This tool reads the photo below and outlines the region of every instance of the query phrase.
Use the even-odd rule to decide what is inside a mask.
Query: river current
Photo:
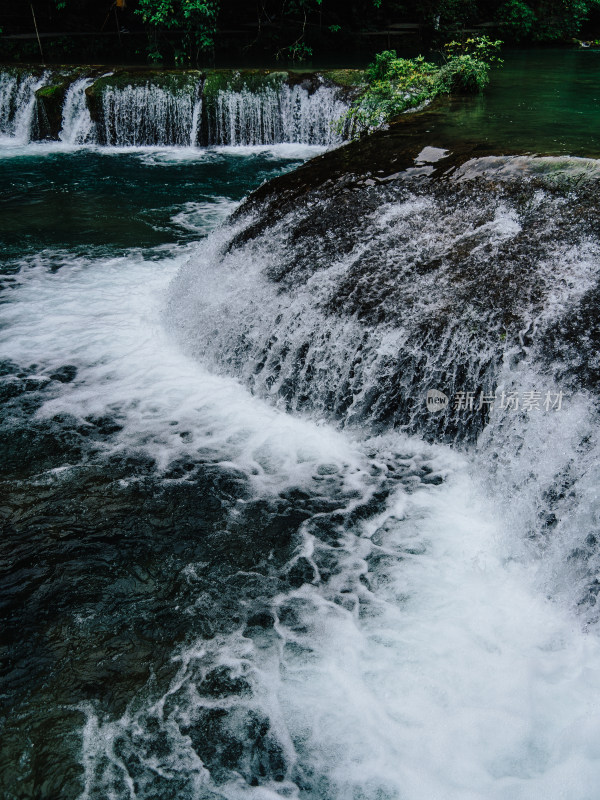
[[[461,446],[354,417],[342,427],[307,394],[292,406],[269,393],[279,379],[277,372],[256,392],[264,373],[258,359],[230,369],[260,348],[251,331],[283,346],[281,315],[325,331],[320,295],[349,265],[347,250],[291,294],[290,303],[262,280],[261,269],[291,247],[280,229],[237,253],[229,246],[241,223],[227,220],[248,191],[322,152],[323,147],[289,144],[243,147],[103,147],[62,142],[21,142],[7,135],[0,148],[0,398],[0,457],[3,674],[1,784],[6,800],[210,800],[276,800],[596,800],[600,783],[600,652],[594,602],[581,600],[596,570],[598,444],[592,397],[585,390],[562,393],[551,383],[552,399],[527,415],[492,416],[479,439]],[[411,230],[434,249],[436,234],[452,239],[464,220],[413,194],[373,210],[372,247],[406,250],[395,238]],[[569,263],[564,282],[549,287],[554,302],[567,304],[590,288],[597,273],[597,243],[584,234],[556,256]],[[500,197],[480,233],[497,250],[521,233],[525,220]],[[518,375],[521,392],[535,387],[526,363]],[[556,476],[569,467],[570,481],[557,499]],[[558,530],[553,540],[539,536],[542,511],[546,530]],[[373,348],[379,358],[392,344],[384,339]]]

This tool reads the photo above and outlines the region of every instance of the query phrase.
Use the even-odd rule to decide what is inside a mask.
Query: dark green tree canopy
[[[92,36],[94,32],[109,42],[118,36],[119,57],[142,61],[149,60],[178,65],[206,62],[215,55],[222,58],[246,57],[264,65],[277,61],[300,62],[318,58],[360,54],[364,61],[386,48],[411,55],[437,48],[450,39],[489,34],[510,43],[544,43],[570,40],[585,31],[588,38],[600,38],[600,0],[33,0],[32,5],[1,3],[0,26],[5,36],[0,41],[6,48],[6,34],[33,35],[32,6],[43,35],[64,33],[65,54],[78,46],[83,52],[92,40],[77,42],[76,36]],[[0,59],[10,60],[6,53],[0,53]]]

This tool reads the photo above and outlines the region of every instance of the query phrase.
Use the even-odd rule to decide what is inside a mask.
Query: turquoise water
[[[448,101],[447,110],[433,128],[446,142],[459,141],[487,143],[499,154],[506,152],[539,153],[597,157],[600,153],[600,50],[550,50],[506,51],[504,66],[492,70],[490,84],[484,93],[474,98],[453,98]]]
[[[34,144],[21,148],[0,149],[0,238],[2,258],[15,258],[47,248],[64,248],[84,253],[88,248],[114,250],[194,241],[205,228],[205,219],[213,219],[219,204],[236,203],[260,183],[301,163],[303,158],[320,150],[287,146],[276,148],[193,150],[171,148],[130,151],[125,150],[84,148],[70,150],[49,144]]]

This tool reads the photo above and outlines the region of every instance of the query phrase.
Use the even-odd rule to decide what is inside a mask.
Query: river
[[[400,400],[374,400],[393,353],[416,351],[409,322],[385,330],[396,294],[384,276],[399,264],[438,263],[450,243],[478,240],[459,257],[491,261],[522,269],[535,240],[546,294],[536,324],[578,301],[597,281],[600,246],[593,231],[565,212],[570,200],[522,180],[526,202],[496,188],[484,193],[461,188],[448,200],[420,187],[364,196],[364,226],[348,245],[345,213],[314,202],[329,231],[315,236],[294,212],[253,240],[235,238],[255,218],[229,218],[246,195],[263,182],[293,170],[334,143],[328,122],[319,143],[308,93],[291,129],[273,121],[269,144],[256,144],[274,113],[255,102],[250,119],[229,96],[229,145],[189,146],[195,111],[186,99],[177,144],[93,140],[86,109],[72,96],[59,141],[32,141],[31,87],[14,103],[6,77],[0,147],[0,398],[0,452],[3,684],[0,783],[5,800],[239,800],[560,800],[596,800],[600,783],[600,650],[596,614],[599,457],[593,387],[583,380],[566,391],[508,349],[493,384],[541,393],[529,415],[497,410],[476,435],[453,438],[389,412]],[[508,55],[506,72],[495,75],[488,95],[449,102],[430,124],[440,146],[477,140],[491,150],[594,158],[598,153],[598,52],[545,52]],[[341,318],[327,293],[361,263],[359,286],[384,311]],[[424,269],[411,274],[413,316],[428,312],[440,286]],[[464,341],[511,335],[479,322]],[[329,94],[318,102],[325,122],[340,108]],[[433,374],[425,369],[412,377],[425,392]],[[127,138],[127,117],[113,113]]]

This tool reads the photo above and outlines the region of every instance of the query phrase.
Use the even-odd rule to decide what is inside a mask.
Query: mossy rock
[[[43,138],[58,139],[62,124],[62,112],[66,93],[71,84],[81,76],[81,71],[61,73],[53,75],[53,81],[41,87],[35,92],[36,97],[40,132]]]
[[[100,77],[87,89],[88,97],[98,95],[110,88],[121,89],[130,86],[143,86],[149,84],[174,92],[181,91],[189,91],[196,88],[202,77],[202,72],[195,70],[180,71],[176,70],[122,70]]]
[[[291,71],[287,81],[290,86],[300,85],[311,94],[321,87],[337,88],[344,95],[350,97],[355,97],[366,87],[363,70],[349,70],[334,70],[318,72],[309,72]]]
[[[285,84],[292,86],[300,85],[310,93],[314,92],[322,85],[337,86],[343,89],[359,89],[364,82],[364,72],[360,70],[335,70],[320,72],[299,70],[277,71],[255,69],[253,70],[215,70],[207,73],[204,85],[203,96],[207,99],[214,97],[218,92],[227,90],[239,92],[245,89],[253,93],[258,93],[266,89],[276,89]]]
[[[28,77],[33,76],[37,78],[41,77],[45,71],[39,64],[35,65],[2,66],[2,73],[17,77]]]
[[[365,71],[356,69],[338,69],[321,72],[321,75],[326,82],[331,84],[346,88],[359,89],[365,84],[366,80]]]
[[[221,91],[227,90],[239,92],[245,89],[253,93],[258,93],[266,89],[276,89],[289,80],[289,73],[283,71],[255,70],[215,70],[207,73],[204,84],[203,93],[204,98],[211,99]]]
[[[53,99],[60,95],[60,96],[64,96],[66,83],[61,83],[59,84],[53,84],[44,86],[36,91],[36,95],[39,100],[41,98],[46,99]]]

